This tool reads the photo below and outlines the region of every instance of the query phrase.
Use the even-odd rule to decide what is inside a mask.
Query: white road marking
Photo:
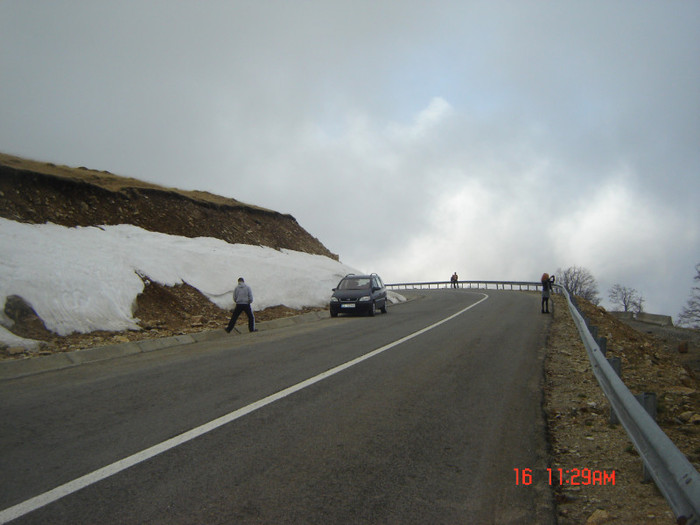
[[[20,517],[91,485],[205,434],[266,406],[356,365],[435,328],[455,318],[488,299],[488,295],[481,293],[484,297],[475,303],[438,322],[361,356],[255,402],[130,456],[106,466],[4,510],[0,511],[0,525]]]

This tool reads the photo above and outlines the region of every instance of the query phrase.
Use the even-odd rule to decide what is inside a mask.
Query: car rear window
[[[345,290],[358,289],[366,289],[370,287],[370,278],[346,278],[341,281],[337,289]]]

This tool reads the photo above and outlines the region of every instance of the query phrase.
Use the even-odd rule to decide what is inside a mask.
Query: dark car
[[[386,314],[386,289],[381,279],[377,274],[363,275],[347,274],[333,290],[333,294],[330,301],[330,315],[335,318],[339,313],[351,313],[375,315],[377,309]]]

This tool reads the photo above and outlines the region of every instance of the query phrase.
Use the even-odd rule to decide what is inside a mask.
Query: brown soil
[[[22,337],[42,341],[40,348],[34,351],[21,348],[0,347],[0,359],[15,359],[52,354],[127,342],[200,332],[206,330],[224,329],[229,321],[232,312],[219,308],[196,289],[187,284],[168,287],[146,280],[144,290],[137,298],[134,314],[141,329],[121,332],[96,331],[85,334],[75,333],[62,337],[46,329],[43,323],[26,303],[22,303],[13,298],[6,303],[6,314],[11,307],[10,317],[16,320],[11,332]],[[294,309],[281,305],[255,312],[256,322],[292,316],[321,309],[314,307]],[[244,314],[237,322],[237,326],[246,325],[247,319]]]
[[[15,221],[39,224],[49,222],[70,227],[124,224],[132,224],[151,231],[188,237],[214,237],[227,242],[267,246],[278,249],[283,248],[337,258],[317,239],[304,230],[292,216],[204,192],[172,189],[85,168],[72,168],[30,161],[0,153],[0,216]]]

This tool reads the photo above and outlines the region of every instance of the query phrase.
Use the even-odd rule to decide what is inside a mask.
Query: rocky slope
[[[547,356],[545,361],[544,408],[550,435],[550,464],[555,473],[552,481],[560,524],[601,523],[648,524],[673,524],[675,520],[666,502],[654,484],[643,480],[641,461],[622,426],[610,424],[610,407],[595,378],[587,354],[563,297],[558,295],[554,298],[556,304],[547,342]],[[649,325],[640,326],[637,331],[602,309],[580,299],[582,312],[608,341],[607,357],[620,357],[622,364],[622,380],[634,395],[650,391],[656,394],[658,402],[657,423],[696,468],[700,470],[700,384],[697,371],[692,368],[700,353],[696,330],[667,328],[662,334]],[[615,484],[558,484],[558,468],[565,470],[579,469],[594,472],[615,473]],[[539,472],[540,482],[546,477]]]

